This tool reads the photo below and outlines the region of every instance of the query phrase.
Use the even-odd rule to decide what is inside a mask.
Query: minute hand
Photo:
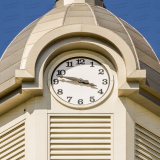
[[[88,80],[84,80],[80,78],[73,77],[69,77],[61,75],[56,75],[61,78],[65,78],[70,80],[79,82],[80,83],[89,84],[91,86],[97,86],[92,83],[88,83],[90,82]]]
[[[74,81],[78,81],[76,82],[82,83],[89,84],[89,81],[88,80],[84,80],[80,78],[73,77],[69,77],[61,75],[57,75],[58,77],[68,79]]]
[[[73,81],[77,81],[78,83],[79,79],[80,78],[73,77],[69,77],[61,75],[57,75],[58,77],[68,79]]]

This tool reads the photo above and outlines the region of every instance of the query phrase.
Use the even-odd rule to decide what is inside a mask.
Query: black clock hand
[[[61,75],[57,75],[57,77],[64,78],[74,81],[77,81],[78,83],[79,79],[80,78],[73,77],[69,77]]]
[[[92,83],[89,83],[90,86],[98,86]]]
[[[58,77],[68,79],[74,81],[78,81],[76,82],[82,83],[89,84],[89,81],[88,80],[84,80],[80,78],[73,77],[69,77],[61,75],[57,75]]]
[[[79,82],[80,83],[89,84],[91,86],[97,86],[95,84],[91,83],[90,84],[88,80],[79,79],[78,83]]]
[[[88,80],[84,80],[80,78],[79,78],[78,82],[80,83],[89,84],[89,81]]]
[[[69,77],[61,75],[56,75],[61,78],[65,78],[70,80],[79,82],[80,83],[89,84],[91,86],[97,86],[95,84],[91,83],[90,84],[88,80],[84,80],[80,78],[73,77]]]

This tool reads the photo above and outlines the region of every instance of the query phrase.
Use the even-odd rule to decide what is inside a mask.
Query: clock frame
[[[54,98],[62,104],[68,107],[76,109],[84,109],[96,106],[97,105],[100,103],[101,103],[106,99],[107,99],[111,92],[113,87],[113,83],[114,81],[112,72],[110,66],[111,66],[111,62],[107,59],[101,55],[95,52],[84,50],[76,50],[67,52],[61,54],[55,58],[53,60],[50,64],[50,69],[48,75],[48,86],[50,90],[50,91]],[[69,103],[66,101],[60,98],[54,90],[52,86],[52,82],[51,81],[52,75],[54,71],[59,65],[67,60],[75,58],[79,58],[77,57],[82,57],[87,59],[91,59],[101,64],[102,64],[103,68],[107,71],[109,79],[109,85],[107,89],[107,90],[103,96],[96,101],[92,103],[86,104],[75,104]]]

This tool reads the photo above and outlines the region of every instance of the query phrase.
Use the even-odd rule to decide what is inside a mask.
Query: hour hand
[[[94,87],[98,85],[92,84],[94,83],[89,83],[89,85]]]

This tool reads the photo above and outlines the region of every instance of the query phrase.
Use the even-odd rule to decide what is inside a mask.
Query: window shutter
[[[111,136],[112,124],[111,115],[80,115],[82,116],[76,115],[63,116],[65,115],[61,116],[51,116],[50,119],[50,159],[53,160],[77,160],[111,160],[111,151],[112,140]]]
[[[135,155],[137,160],[160,160],[160,136],[159,136],[154,133],[150,131],[144,127],[136,123],[135,126]]]
[[[24,121],[20,123],[1,133],[0,136],[0,160],[20,160],[25,159],[25,125]]]

